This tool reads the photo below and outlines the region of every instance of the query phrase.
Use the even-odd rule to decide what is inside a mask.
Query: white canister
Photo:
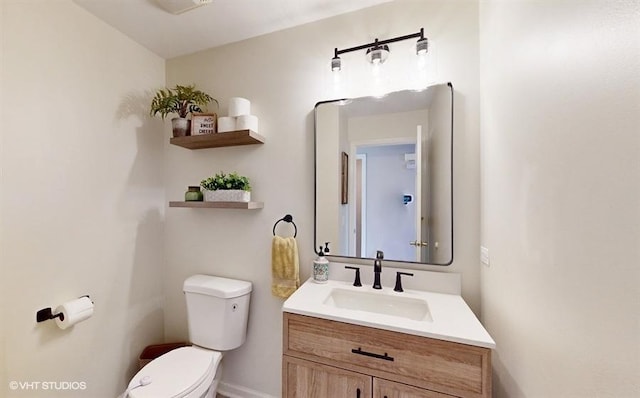
[[[218,190],[212,191],[208,190],[204,190],[204,200],[208,202],[213,202],[217,201],[226,202],[250,202],[251,198],[251,192],[242,190]]]

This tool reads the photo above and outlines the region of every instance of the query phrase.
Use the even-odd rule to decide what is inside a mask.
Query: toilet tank
[[[246,336],[251,287],[251,282],[207,275],[194,275],[185,280],[183,288],[186,300],[189,334],[190,342],[196,345],[214,350],[223,351],[235,349],[244,343]]]

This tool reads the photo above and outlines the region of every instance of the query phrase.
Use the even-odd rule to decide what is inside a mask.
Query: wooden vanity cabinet
[[[430,398],[461,397],[491,398],[491,349],[350,324],[289,313],[283,313],[283,398]]]

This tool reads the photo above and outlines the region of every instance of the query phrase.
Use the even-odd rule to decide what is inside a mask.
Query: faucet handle
[[[360,287],[362,286],[360,278],[360,268],[358,267],[349,266],[345,266],[345,269],[351,269],[355,270],[355,279],[353,285],[353,286]]]
[[[376,259],[384,259],[384,255],[383,251],[379,250],[377,250],[376,253]]]
[[[402,275],[411,276],[413,276],[413,273],[401,272],[397,272],[396,279],[395,288],[394,286],[394,291],[398,292],[402,292],[404,291],[402,287],[401,279]]]

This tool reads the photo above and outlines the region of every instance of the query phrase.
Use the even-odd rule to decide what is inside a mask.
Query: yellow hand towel
[[[285,238],[278,236],[274,236],[272,243],[272,294],[278,297],[287,298],[300,286],[299,271],[299,259],[297,243],[294,237]]]

